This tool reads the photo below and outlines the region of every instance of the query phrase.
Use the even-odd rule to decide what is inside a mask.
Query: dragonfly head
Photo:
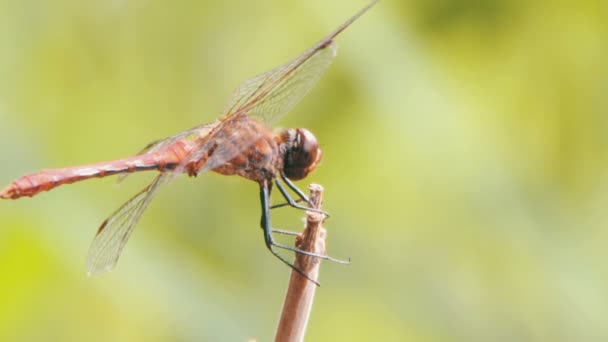
[[[286,177],[292,180],[299,180],[304,178],[318,166],[322,158],[322,153],[316,138],[309,130],[302,128],[286,130],[282,135],[282,139],[285,147],[283,157],[283,171]]]

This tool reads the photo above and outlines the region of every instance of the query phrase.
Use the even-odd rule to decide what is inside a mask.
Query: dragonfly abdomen
[[[0,194],[0,198],[9,199],[15,199],[26,196],[31,197],[36,195],[41,192],[50,190],[56,187],[64,184],[68,184],[92,178],[99,178],[124,173],[129,173],[141,171],[152,170],[166,171],[175,168],[183,159],[189,150],[189,146],[187,142],[183,141],[179,141],[158,151],[157,151],[118,160],[65,168],[43,170],[39,172],[26,175],[14,181],[5,189]]]

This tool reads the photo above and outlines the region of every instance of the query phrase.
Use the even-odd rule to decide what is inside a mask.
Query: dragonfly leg
[[[270,217],[270,211],[269,200],[271,188],[271,183],[265,181],[260,184],[260,196],[262,208],[262,215],[261,224],[264,231],[264,237],[266,245],[270,252],[277,258],[282,262],[298,273],[318,286],[321,284],[312,279],[301,270],[282,256],[276,252],[272,247],[276,245],[273,238]]]
[[[277,229],[274,228],[270,230],[272,231],[270,232],[274,233],[286,235],[291,235],[295,236],[300,234],[300,233],[292,231]]]
[[[275,233],[279,234],[290,235],[295,236],[301,234],[298,232],[291,231],[285,230],[272,228],[270,233]],[[276,207],[281,207],[289,205],[288,203],[282,203],[284,204],[274,205],[269,207],[270,210]],[[261,221],[261,225],[262,229],[264,226],[264,222],[265,218],[263,215]],[[270,193],[272,189],[270,185],[270,187],[268,193],[268,198],[270,198]]]
[[[299,269],[275,251],[273,247],[284,249],[296,253],[298,253],[342,264],[350,264],[350,261],[345,261],[333,258],[328,256],[306,251],[286,245],[275,242],[272,233],[273,229],[271,228],[270,211],[269,200],[272,183],[265,182],[260,184],[260,195],[262,210],[261,226],[264,231],[265,242],[267,247],[273,255],[294,270],[313,282],[318,285],[318,283],[312,280]]]
[[[288,203],[280,205],[281,206],[288,205],[294,208],[301,210],[310,211],[320,213],[326,216],[326,217],[330,217],[329,213],[322,210],[303,206],[298,204],[298,201],[293,199],[283,185],[279,179],[277,178],[275,182],[279,190]],[[294,193],[295,192],[300,196],[301,191],[289,180],[288,186],[293,190],[295,187]],[[304,197],[302,199],[310,203],[308,197]],[[287,178],[283,178],[287,180]],[[276,207],[278,206],[273,206]]]
[[[281,172],[281,177],[285,182],[290,189],[296,193],[299,197],[310,205],[312,206],[313,205],[311,201],[306,195],[306,194],[301,191],[290,179],[286,177],[284,173]]]
[[[291,205],[287,202],[282,202],[284,203],[275,204],[270,206],[270,210],[283,207]],[[297,203],[304,201],[300,198],[299,198],[294,201]]]

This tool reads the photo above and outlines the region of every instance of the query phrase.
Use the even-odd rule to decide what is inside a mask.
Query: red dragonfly
[[[307,252],[275,242],[272,232],[289,233],[271,228],[269,196],[274,182],[289,206],[304,210],[312,210],[297,203],[301,201],[310,202],[307,196],[291,181],[303,179],[318,166],[322,155],[316,137],[309,131],[303,128],[273,132],[269,127],[299,102],[326,70],[335,56],[337,47],[333,39],[374,5],[377,0],[369,4],[312,47],[290,62],[245,81],[236,89],[228,102],[223,117],[212,123],[198,126],[167,138],[152,142],[137,155],[123,159],[80,166],[45,170],[24,176],[14,181],[0,193],[0,199],[15,199],[25,196],[31,197],[59,186],[92,178],[119,174],[123,177],[132,172],[151,170],[157,170],[161,173],[147,186],[130,199],[101,224],[89,250],[87,265],[89,274],[101,273],[113,269],[136,223],[160,187],[182,172],[194,176],[210,170],[225,175],[238,175],[259,183],[262,209],[261,224],[266,245],[270,252],[287,265],[306,276],[276,251],[274,247],[340,262],[327,256]],[[283,182],[301,199],[296,200],[292,198]]]

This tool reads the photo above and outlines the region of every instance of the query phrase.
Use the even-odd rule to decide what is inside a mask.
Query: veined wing
[[[336,54],[337,48],[334,38],[338,35],[375,4],[377,0],[369,4],[312,47],[290,62],[259,75],[244,82],[235,90],[227,103],[221,125],[212,135],[230,135],[230,132],[224,132],[223,127],[226,127],[231,120],[237,120],[243,115],[256,119],[270,126],[295,106],[308,92],[327,69]],[[181,165],[177,168],[178,172],[182,171],[189,162],[197,162],[213,149],[214,155],[207,163],[201,171],[212,169],[231,159],[255,142],[259,137],[249,136],[247,141],[240,140],[241,151],[236,149],[217,146],[215,137],[211,136],[194,149]]]
[[[176,141],[184,139],[194,135],[199,136],[204,135],[216,125],[216,123],[209,124],[200,125],[190,129],[176,134],[172,136],[161,139],[153,142],[149,144],[143,149],[137,154],[149,153],[157,151],[176,142]]]
[[[176,134],[172,136],[157,140],[149,144],[140,151],[135,155],[140,155],[148,153],[152,153],[162,149],[168,146],[173,144],[179,140],[185,139],[194,136],[198,137],[206,135],[210,130],[218,124],[216,123],[211,123],[197,126],[185,131]],[[124,173],[118,176],[117,182],[120,182],[130,174]]]
[[[173,172],[168,171],[160,174],[152,182],[124,204],[108,218],[101,225],[93,241],[88,253],[87,264],[88,273],[92,275],[102,273],[113,269],[121,254],[123,249],[139,219],[161,185],[169,181],[173,176]],[[207,135],[218,123],[210,123],[212,124],[200,125],[174,135],[151,143],[147,146],[138,154],[153,153],[178,141],[184,139],[199,137]],[[119,181],[124,179],[125,174],[120,176]]]
[[[265,74],[254,80],[242,92],[253,92],[249,102],[242,105],[237,111],[246,113],[251,117],[258,119],[267,125],[271,126],[294,107],[314,86],[327,69],[336,55],[338,45],[333,41],[328,41],[326,47],[325,45],[304,61],[296,60],[269,74]]]
[[[243,113],[256,118],[269,125],[274,123],[297,104],[308,92],[327,69],[336,54],[337,48],[334,38],[372,7],[378,0],[369,4],[312,47],[290,62],[259,75],[242,83],[233,93],[226,106],[225,115],[229,116],[239,113]]]
[[[228,117],[235,114],[244,113],[265,123],[269,126],[273,124],[282,116],[289,111],[306,95],[329,66],[336,54],[337,48],[336,44],[331,40],[326,42],[327,45],[319,46],[307,51],[299,57],[288,63],[257,76],[242,83],[234,92],[228,104],[226,113]]]
[[[115,265],[138,220],[154,196],[159,187],[168,179],[171,173],[162,173],[152,182],[124,204],[106,220],[102,224],[98,230],[89,250],[87,261],[87,267],[89,275],[99,274],[111,270]]]

